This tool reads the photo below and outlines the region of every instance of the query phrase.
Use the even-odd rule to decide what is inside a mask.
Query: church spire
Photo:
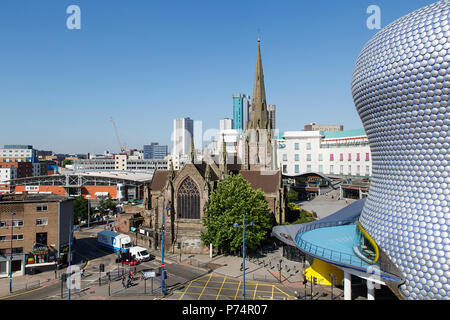
[[[258,43],[257,56],[255,76],[253,92],[253,99],[251,117],[249,125],[249,129],[267,129],[268,123],[268,114],[267,110],[266,101],[264,79],[262,63],[260,45],[260,40],[258,37]]]
[[[194,138],[192,133],[191,136],[191,148],[190,153],[191,163],[194,164],[195,164],[195,155]]]

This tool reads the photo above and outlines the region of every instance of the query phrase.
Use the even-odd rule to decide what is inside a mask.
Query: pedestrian
[[[122,279],[122,284],[124,288],[126,287],[125,282],[125,277],[123,274]]]

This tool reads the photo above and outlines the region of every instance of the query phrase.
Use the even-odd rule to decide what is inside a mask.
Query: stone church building
[[[245,180],[249,182],[253,189],[261,189],[265,194],[269,209],[278,224],[284,222],[285,212],[285,194],[282,184],[282,178],[280,170],[274,170],[273,154],[275,149],[267,110],[259,38],[253,96],[253,102],[250,111],[250,119],[244,137],[244,148],[243,159],[228,159],[225,146],[219,159],[214,159],[205,154],[202,161],[196,161],[193,143],[191,138],[191,161],[183,166],[180,170],[174,171],[172,163],[169,170],[159,170],[155,171],[151,184],[145,187],[144,204],[145,226],[147,230],[152,249],[160,248],[160,243],[164,209],[165,249],[175,253],[181,249],[183,253],[195,253],[206,252],[209,248],[208,244],[202,244],[200,237],[201,232],[205,230],[202,224],[206,204],[210,195],[215,189],[219,181],[232,174],[241,174]]]

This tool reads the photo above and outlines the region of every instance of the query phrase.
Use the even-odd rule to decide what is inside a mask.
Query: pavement
[[[352,199],[339,199],[339,190],[334,190],[324,194],[320,195],[309,201],[298,201],[294,203],[298,204],[302,208],[310,212],[314,211],[317,215],[318,219],[322,219],[356,201]]]

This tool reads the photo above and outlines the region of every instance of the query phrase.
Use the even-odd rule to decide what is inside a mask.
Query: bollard
[[[151,279],[151,295],[153,295],[153,276]]]

